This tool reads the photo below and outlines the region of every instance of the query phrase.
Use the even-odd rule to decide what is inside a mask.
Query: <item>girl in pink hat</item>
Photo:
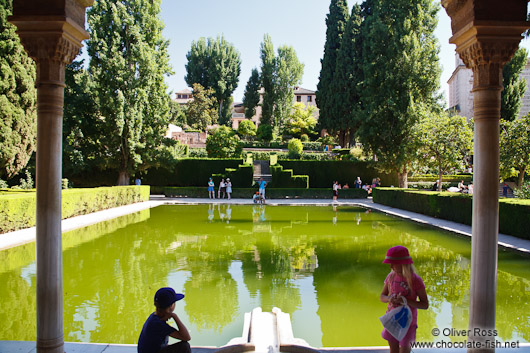
[[[387,312],[399,306],[403,305],[403,297],[407,300],[407,305],[411,308],[412,320],[410,327],[407,333],[401,341],[394,338],[385,328],[382,333],[382,337],[389,342],[390,353],[409,353],[411,349],[410,343],[415,341],[416,337],[417,321],[417,309],[427,309],[429,305],[428,299],[423,281],[415,272],[412,259],[407,248],[403,246],[396,246],[389,249],[383,262],[390,264],[391,271],[386,278],[384,282],[384,286],[380,296],[381,302],[388,303]]]

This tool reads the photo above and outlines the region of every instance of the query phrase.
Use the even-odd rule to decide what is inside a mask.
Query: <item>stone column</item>
[[[496,0],[483,0],[479,2],[471,0],[441,0],[452,20],[453,37],[449,41],[457,46],[456,50],[467,67],[473,70],[474,125],[475,129],[474,142],[473,213],[469,328],[471,332],[469,339],[474,344],[473,348],[468,348],[468,352],[494,352],[495,348],[487,343],[496,339],[493,333],[495,326],[498,232],[499,144],[499,128],[502,82],[502,68],[515,52],[521,39],[521,33],[529,26],[526,22],[526,3],[518,0],[508,0],[500,2]]]
[[[8,20],[18,27],[17,31],[28,54],[35,60],[37,67],[37,111],[36,216],[37,299],[37,352],[64,353],[63,310],[61,206],[62,151],[62,125],[64,94],[64,81],[65,65],[74,59],[82,45],[81,40],[89,38],[84,28],[85,8],[91,1],[71,0],[15,0],[13,6],[13,16]]]

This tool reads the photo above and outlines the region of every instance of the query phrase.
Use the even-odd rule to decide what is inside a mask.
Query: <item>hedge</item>
[[[332,199],[332,189],[330,188],[309,189],[301,188],[266,188],[266,199],[273,199],[297,198],[308,199]],[[165,187],[161,190],[166,197],[208,198],[208,194],[207,187]],[[362,189],[348,189],[344,190],[339,190],[339,199],[362,199],[367,198],[368,195],[366,191]],[[232,198],[236,198],[251,199],[254,194],[258,191],[257,187],[253,188],[233,188]]]
[[[457,183],[463,180],[465,184],[466,183],[471,183],[473,180],[473,174],[461,174],[459,175],[443,175],[442,182],[455,182]],[[419,175],[413,176],[408,177],[408,182],[428,182],[433,183],[439,179],[439,175]]]
[[[152,168],[148,170],[142,180],[144,184],[159,186],[203,186],[207,184],[209,178],[214,174],[222,174],[226,173],[226,168],[233,169],[237,169],[242,162],[242,158],[236,159],[196,159],[190,158],[176,161],[175,166],[170,168],[163,167],[157,168]]]
[[[111,208],[148,200],[149,199],[150,187],[146,185],[142,186],[103,187],[90,189],[70,189],[62,191],[62,217],[63,219]],[[5,194],[0,195],[0,233],[4,233],[16,230],[35,226],[36,208],[36,193],[27,193]]]
[[[214,183],[218,186],[222,178],[223,179],[230,178],[231,184],[232,182],[232,187],[251,187],[253,183],[253,165],[247,164],[242,164],[244,165],[239,165],[237,169],[233,168],[226,168],[224,173],[213,174]]]
[[[442,192],[434,192],[414,191],[405,189],[389,188],[375,188],[373,191],[373,201],[377,203],[435,217],[469,225],[472,225],[472,196],[466,194]],[[530,200],[512,199],[499,199],[499,232],[530,240],[530,233],[528,230],[530,223]]]
[[[309,175],[309,188],[326,188],[330,187],[336,179],[342,185],[348,183],[352,188],[355,180],[359,176],[364,184],[371,184],[373,178],[380,177],[383,186],[398,185],[398,181],[397,174],[392,174],[382,173],[376,169],[376,163],[369,161],[324,161],[302,160],[283,160],[279,162],[286,169],[292,169],[294,174],[305,175]]]
[[[309,177],[306,175],[293,175],[293,169],[286,169],[284,170],[282,166],[277,164],[270,167],[272,176],[272,181],[270,184],[270,188],[302,188],[306,189],[309,188]]]

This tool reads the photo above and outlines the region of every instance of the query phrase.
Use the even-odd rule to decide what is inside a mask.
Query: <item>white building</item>
[[[473,116],[473,95],[472,91],[473,85],[473,73],[471,69],[467,69],[457,53],[455,56],[455,69],[452,75],[448,81],[449,87],[449,109],[459,115],[466,117],[469,121]],[[527,63],[521,75],[527,82],[527,88],[523,98],[521,109],[518,117],[526,116],[530,111],[530,63]]]

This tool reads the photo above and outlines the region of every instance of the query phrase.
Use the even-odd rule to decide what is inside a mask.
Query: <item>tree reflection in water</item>
[[[418,340],[433,341],[431,329],[442,324],[457,329],[467,329],[469,299],[470,241],[380,214],[353,207],[303,207],[243,206],[211,204],[202,206],[161,206],[145,213],[95,225],[65,235],[63,259],[64,273],[64,314],[66,341],[135,343],[144,321],[153,309],[152,296],[159,287],[170,285],[187,296],[177,310],[191,326],[194,345],[212,344],[222,345],[241,332],[244,312],[258,305],[268,312],[275,306],[292,315],[295,335],[315,346],[352,346],[385,345],[380,336],[381,326],[378,318],[386,309],[378,299],[389,267],[381,262],[388,248],[398,244],[407,246],[426,285],[431,304],[430,309],[419,313]],[[34,243],[0,253],[0,301],[0,340],[35,340],[35,282]],[[497,302],[497,329],[501,340],[530,340],[530,268],[528,260],[500,251]],[[309,334],[315,326],[320,326],[320,334]],[[301,286],[303,279],[309,279],[312,286]]]

